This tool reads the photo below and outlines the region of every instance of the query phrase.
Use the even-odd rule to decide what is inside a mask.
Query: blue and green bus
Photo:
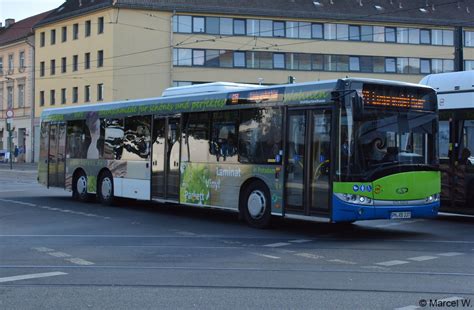
[[[429,87],[399,82],[354,78],[273,86],[263,86],[228,83],[214,83],[166,89],[162,97],[156,98],[49,109],[42,112],[39,175],[39,182],[49,187],[60,187],[71,191],[74,198],[84,202],[95,196],[101,203],[112,204],[117,197],[214,208],[236,211],[253,227],[266,227],[274,216],[339,223],[362,220],[436,217],[439,208],[440,180],[437,137],[438,127],[436,91]]]

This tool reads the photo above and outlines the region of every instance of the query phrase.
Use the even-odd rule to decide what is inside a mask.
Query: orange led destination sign
[[[413,87],[402,87],[381,85],[369,84],[363,85],[362,95],[364,106],[368,106],[385,108],[400,109],[424,110],[435,111],[436,103],[434,92],[430,95],[431,90]]]
[[[229,95],[227,104],[235,105],[236,104],[250,104],[270,102],[277,102],[283,100],[283,94],[284,88],[277,88],[275,89],[258,90],[250,91],[245,91],[237,93],[232,93]]]

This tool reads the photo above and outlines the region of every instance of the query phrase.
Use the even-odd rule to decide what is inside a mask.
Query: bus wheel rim
[[[266,200],[265,196],[263,192],[259,190],[255,190],[250,194],[248,200],[247,204],[248,210],[249,213],[252,218],[257,219],[261,218],[265,211],[266,207]]]
[[[85,176],[80,176],[77,181],[77,190],[79,194],[85,194],[87,189],[87,180]]]
[[[112,195],[112,183],[109,177],[106,177],[102,179],[101,190],[102,196],[104,200],[109,200]]]

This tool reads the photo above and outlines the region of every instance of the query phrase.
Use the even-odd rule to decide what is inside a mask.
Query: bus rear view
[[[336,165],[336,179],[334,185],[333,222],[369,219],[400,219],[436,216],[440,205],[440,177],[437,154],[437,136],[438,124],[436,95],[433,89],[409,84],[365,82],[354,81],[350,84],[346,83],[344,93],[349,95],[342,96],[340,123],[338,161]]]

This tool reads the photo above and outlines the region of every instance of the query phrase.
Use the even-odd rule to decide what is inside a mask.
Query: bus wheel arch
[[[96,194],[97,192],[97,197],[100,202],[105,205],[113,205],[114,201],[114,187],[113,176],[110,170],[104,167],[99,173],[97,179],[98,180]]]
[[[73,198],[79,201],[86,202],[90,199],[89,195],[87,191],[87,175],[83,169],[82,168],[78,168],[74,171],[72,181],[73,179],[72,186]]]
[[[251,226],[257,228],[265,228],[269,227],[271,220],[271,197],[269,188],[264,181],[258,178],[252,178],[245,181],[240,190],[239,199],[239,216],[244,219]]]

